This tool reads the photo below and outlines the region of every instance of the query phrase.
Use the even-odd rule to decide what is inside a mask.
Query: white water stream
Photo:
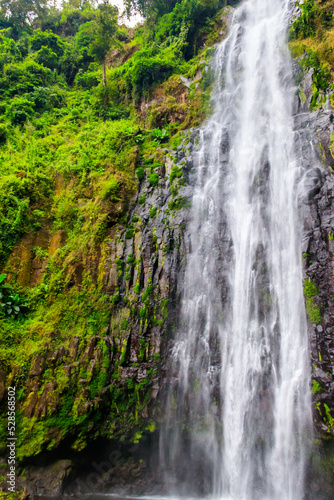
[[[190,494],[194,491],[234,500],[302,500],[304,496],[304,479],[307,443],[311,428],[310,375],[306,319],[302,287],[301,232],[298,216],[298,182],[302,172],[295,153],[292,111],[293,85],[286,35],[290,2],[286,0],[247,0],[236,10],[229,37],[218,47],[216,58],[215,112],[202,129],[197,160],[197,180],[194,195],[190,230],[191,250],[187,262],[180,325],[172,355],[173,368],[166,413],[166,423],[161,439],[161,456],[166,468],[170,494]]]

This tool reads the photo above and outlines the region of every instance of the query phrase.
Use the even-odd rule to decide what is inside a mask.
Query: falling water
[[[189,494],[198,493],[236,500],[302,500],[304,493],[304,475],[307,438],[311,425],[307,328],[302,287],[301,232],[298,217],[298,186],[302,170],[295,153],[292,107],[294,90],[286,34],[291,4],[288,0],[246,0],[235,12],[229,37],[217,48],[216,65],[215,111],[201,131],[196,160],[196,184],[193,197],[190,233],[190,250],[187,260],[180,324],[172,353],[172,368],[166,414],[166,422],[161,439],[161,456],[165,464],[169,493]]]

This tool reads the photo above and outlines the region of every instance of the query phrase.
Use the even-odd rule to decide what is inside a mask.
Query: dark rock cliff
[[[308,498],[332,498],[334,490],[334,316],[334,254],[333,232],[334,228],[334,179],[333,170],[334,162],[332,154],[333,112],[329,104],[329,98],[321,108],[309,113],[313,93],[312,84],[312,71],[302,72],[297,62],[294,69],[301,83],[296,96],[295,117],[295,127],[299,152],[305,172],[304,177],[301,211],[304,220],[302,249],[305,280],[304,285],[305,300],[309,323],[310,354],[312,366],[312,382],[314,429],[313,448],[310,454]]]

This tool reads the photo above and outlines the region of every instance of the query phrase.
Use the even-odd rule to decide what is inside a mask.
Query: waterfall
[[[171,370],[164,426],[161,436],[161,460],[165,465],[167,485],[171,494],[211,494],[219,498],[238,500],[302,500],[304,496],[304,480],[308,438],[311,432],[310,368],[306,318],[302,286],[301,225],[298,213],[298,186],[303,171],[296,154],[292,107],[294,90],[289,52],[285,41],[291,3],[287,0],[245,0],[235,12],[229,36],[217,48],[215,61],[216,83],[214,94],[214,113],[201,130],[196,155],[196,183],[193,196],[190,229],[190,250],[187,259],[179,325],[171,355]]]

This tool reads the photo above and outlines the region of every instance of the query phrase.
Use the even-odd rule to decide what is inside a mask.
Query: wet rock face
[[[334,161],[331,151],[331,136],[334,132],[333,121],[333,113],[327,101],[323,108],[309,114],[309,107],[312,97],[312,71],[304,74],[300,95],[303,99],[296,97],[295,112],[296,143],[299,149],[304,169],[304,178],[301,184],[301,213],[304,224],[302,248],[305,277],[304,288],[307,314],[309,319],[309,333],[312,368],[313,411],[314,415],[316,442],[310,462],[309,475],[309,498],[332,499],[334,488],[333,469],[334,445],[334,242],[334,173],[332,169]],[[296,62],[296,72],[300,71]]]
[[[70,475],[72,468],[72,462],[69,460],[58,460],[51,465],[30,467],[30,468],[23,470],[22,475],[26,477],[26,481],[30,484],[30,491],[32,495],[43,496],[49,496],[54,497],[62,493],[62,485]]]

